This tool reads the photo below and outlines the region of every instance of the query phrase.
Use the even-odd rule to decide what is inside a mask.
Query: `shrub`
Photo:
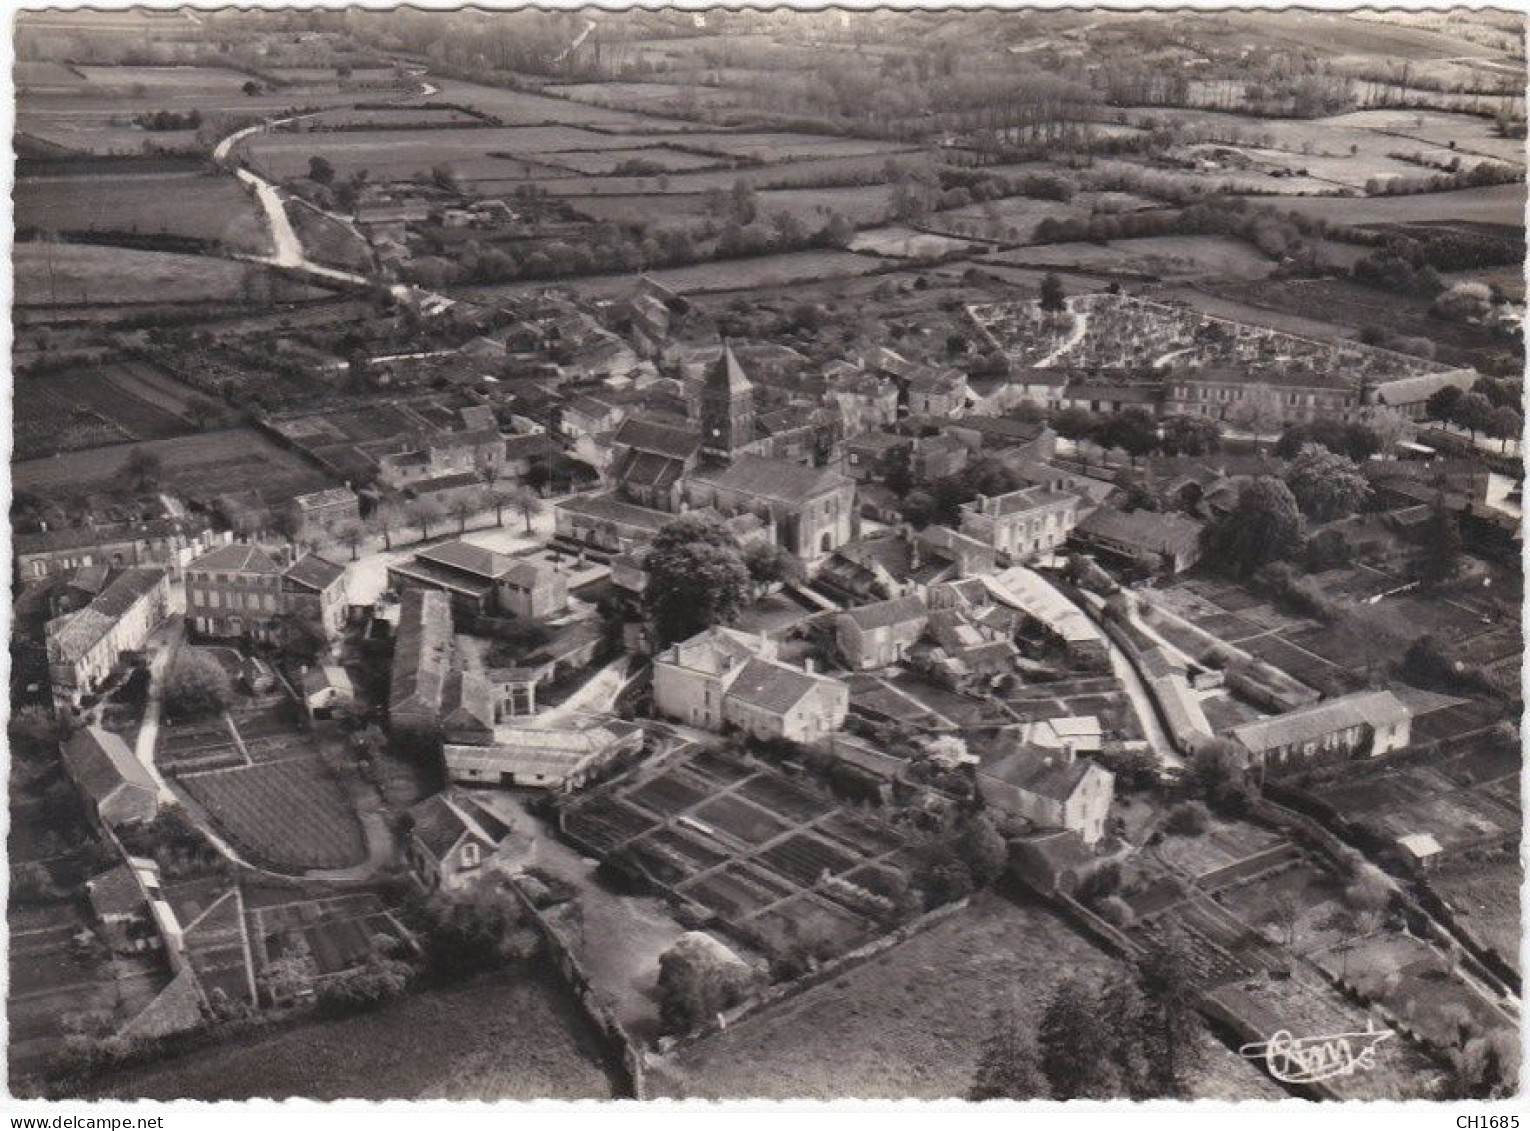
[[[741,1000],[758,981],[755,971],[713,938],[697,931],[684,936],[659,958],[660,1027],[667,1033],[688,1033]]]
[[[1098,911],[1102,918],[1120,928],[1128,928],[1135,923],[1135,914],[1125,900],[1118,896],[1113,895],[1105,898],[1099,904]]]
[[[1175,806],[1169,813],[1164,826],[1166,831],[1177,836],[1201,836],[1208,830],[1210,822],[1208,810],[1204,804],[1199,802],[1187,802]]]
[[[234,694],[232,680],[227,671],[213,656],[201,649],[183,649],[177,657],[166,682],[164,704],[170,716],[180,718],[196,718],[220,712],[232,702]]]

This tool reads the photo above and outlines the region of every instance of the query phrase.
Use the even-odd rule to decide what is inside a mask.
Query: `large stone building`
[[[775,642],[718,626],[668,648],[654,658],[653,693],[657,712],[692,726],[718,731],[729,725],[758,738],[782,738],[803,743],[820,741],[841,727],[848,713],[849,693],[845,683],[778,660]]]
[[[186,568],[186,615],[188,624],[200,635],[220,638],[270,640],[277,638],[283,618],[294,618],[321,628],[325,639],[333,639],[341,629],[347,609],[343,567],[315,554],[306,555],[289,565],[283,564],[284,552],[271,552],[253,544],[236,543],[205,554]]]
[[[1096,844],[1103,838],[1113,797],[1114,775],[1087,758],[1075,756],[1067,747],[1055,750],[1023,746],[978,770],[978,783],[985,801],[996,809],[1019,816],[1042,829],[1064,829],[1077,833],[1087,846]]]
[[[104,566],[112,568],[164,567],[174,574],[199,555],[232,539],[228,531],[214,531],[205,518],[168,516],[140,522],[75,527],[14,535],[13,544],[18,580],[25,584],[89,566]]]
[[[1013,560],[1023,560],[1055,550],[1065,542],[1079,520],[1081,501],[1077,495],[1045,488],[1031,487],[996,496],[983,496],[961,506],[959,529],[962,533],[993,548],[997,554]]]
[[[74,707],[103,684],[114,671],[124,653],[140,651],[167,614],[169,599],[169,574],[163,569],[135,568],[124,571],[84,607],[48,622],[45,637],[53,701],[57,707]]]
[[[1375,756],[1407,746],[1411,736],[1411,710],[1389,691],[1369,691],[1323,701],[1288,713],[1235,726],[1229,733],[1255,763],[1272,772],[1299,768],[1315,762],[1341,759],[1358,755]]]

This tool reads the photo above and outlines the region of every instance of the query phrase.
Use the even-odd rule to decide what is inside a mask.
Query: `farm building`
[[[1261,766],[1274,771],[1303,766],[1319,760],[1344,758],[1357,755],[1374,756],[1405,747],[1411,739],[1411,710],[1389,691],[1369,691],[1343,696],[1283,714],[1234,727],[1229,733]]]
[[[282,574],[281,603],[283,612],[322,627],[326,638],[333,639],[340,633],[347,611],[345,572],[343,567],[316,554],[306,554]]]
[[[153,820],[159,811],[158,788],[153,778],[119,735],[94,725],[76,731],[63,746],[63,761],[68,774],[82,794],[92,820],[101,829]]]
[[[141,651],[167,614],[169,598],[168,572],[158,568],[134,568],[124,571],[84,607],[48,622],[45,634],[50,679],[55,707],[78,707],[86,695],[100,688],[117,667],[124,653]]]
[[[1204,367],[1192,370],[1177,371],[1167,380],[1168,397],[1164,406],[1166,412],[1236,421],[1241,406],[1264,397],[1272,412],[1285,422],[1302,422],[1321,419],[1347,419],[1360,404],[1360,393],[1346,380],[1313,372],[1279,372],[1261,369],[1257,377],[1240,368]]]
[[[960,532],[992,548],[1002,557],[1019,560],[1050,552],[1063,543],[1077,524],[1081,501],[1076,494],[1031,487],[996,496],[982,496],[961,506]]]
[[[1003,453],[1007,464],[1011,458],[1022,458],[1043,463],[1055,454],[1056,434],[1043,423],[1011,417],[970,415],[949,426],[950,433],[975,448],[979,447],[988,452]]]
[[[404,592],[395,636],[389,698],[389,723],[392,728],[433,731],[438,724],[446,678],[450,670],[455,641],[449,601],[445,594],[438,591],[417,589]]]
[[[1056,751],[1023,746],[978,770],[978,785],[986,801],[997,809],[1023,817],[1037,827],[1065,829],[1077,833],[1086,845],[1095,846],[1102,838],[1113,797],[1114,775],[1088,759],[1075,756],[1066,746]]]
[[[1139,510],[1127,512],[1111,507],[1100,507],[1084,519],[1073,532],[1073,538],[1087,547],[1129,561],[1140,559],[1159,562],[1174,574],[1192,567],[1200,559],[1202,523],[1180,514]]]
[[[568,596],[566,576],[557,569],[483,549],[463,541],[451,541],[420,551],[410,560],[388,566],[389,586],[401,591],[413,588],[434,589],[449,595],[454,608],[469,614],[482,615],[498,612],[535,620],[566,609]]]
[[[724,513],[750,512],[772,523],[781,546],[810,564],[818,562],[852,538],[855,485],[852,480],[832,470],[805,467],[780,460],[744,455],[733,458],[729,467],[701,469],[686,478],[685,493],[692,508],[711,506]]]
[[[926,630],[929,613],[923,599],[915,594],[858,607],[838,614],[835,621],[836,641],[839,651],[851,668],[861,670],[883,667],[903,660],[912,646]]]
[[[1108,664],[1109,648],[1104,634],[1084,612],[1038,573],[1024,567],[1012,567],[995,577],[983,579],[996,601],[1020,612],[1026,625],[1038,628],[1063,646],[1071,662],[1084,668],[1102,668]]]
[[[464,785],[487,785],[564,793],[579,788],[612,762],[643,747],[643,730],[622,721],[613,720],[581,729],[537,729],[508,726],[496,727],[492,746],[446,744],[443,752],[448,779]]]
[[[1459,388],[1463,393],[1471,390],[1481,375],[1475,370],[1470,368],[1457,368],[1396,378],[1371,385],[1364,390],[1363,403],[1393,409],[1411,420],[1425,419],[1427,400],[1436,392],[1447,387]]]

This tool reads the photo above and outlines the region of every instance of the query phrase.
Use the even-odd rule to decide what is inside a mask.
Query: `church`
[[[634,553],[673,515],[708,510],[728,519],[750,514],[772,529],[777,543],[812,567],[855,536],[854,481],[836,471],[781,456],[787,433],[763,425],[756,411],[754,385],[726,342],[717,358],[693,367],[685,379],[689,417],[628,417],[612,435],[611,491],[604,495],[567,501],[558,507],[558,535],[602,549]]]

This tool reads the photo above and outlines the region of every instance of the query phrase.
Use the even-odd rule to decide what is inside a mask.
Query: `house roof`
[[[345,572],[344,567],[316,554],[308,553],[301,558],[285,572],[284,579],[315,591],[322,592],[342,577]]]
[[[878,602],[847,610],[840,615],[856,623],[861,630],[865,631],[924,620],[929,614],[922,598],[916,595],[909,596]]]
[[[1125,512],[1112,507],[1101,507],[1088,516],[1076,529],[1081,536],[1099,538],[1151,553],[1184,553],[1194,549],[1199,541],[1203,524],[1178,513],[1161,513],[1144,510]]]
[[[611,444],[656,453],[678,459],[688,459],[696,454],[700,446],[700,434],[693,429],[666,424],[641,418],[627,417],[617,428],[611,440]]]
[[[1057,491],[1044,487],[1027,487],[998,496],[984,497],[963,505],[963,510],[976,514],[994,517],[995,513],[987,509],[990,503],[996,504],[995,509],[997,517],[1009,517],[1069,502],[1079,502],[1078,496],[1068,492]]]
[[[1048,429],[1043,422],[1026,420],[1010,417],[973,415],[964,417],[951,426],[956,429],[976,432],[986,440],[1017,445],[1030,443],[1042,437]]]
[[[751,391],[753,386],[734,353],[730,344],[724,342],[721,354],[709,367],[707,378],[708,385],[714,389],[727,391],[730,395],[742,395]]]
[[[461,571],[488,581],[496,580],[504,575],[511,565],[508,557],[460,540],[453,540],[417,552],[416,557],[423,561]]]
[[[97,803],[108,799],[121,787],[125,785],[157,794],[157,786],[148,771],[128,747],[121,736],[96,726],[90,726],[76,732],[63,747],[63,756],[71,777],[82,791]]]
[[[1021,747],[997,761],[980,769],[980,775],[1011,785],[1020,790],[1063,802],[1071,798],[1091,773],[1108,774],[1088,758],[1067,758],[1052,752],[1029,747]]]
[[[685,460],[639,449],[632,449],[615,476],[625,486],[668,492],[686,471]]]
[[[787,461],[751,455],[737,455],[728,467],[694,472],[693,479],[716,487],[767,500],[790,504],[800,504],[805,500],[853,482],[839,473],[826,468],[811,468]]]
[[[1357,693],[1319,702],[1275,717],[1253,721],[1231,729],[1231,734],[1253,753],[1320,739],[1363,723],[1378,728],[1399,724],[1411,718],[1411,711],[1388,690]]]
[[[837,682],[825,677],[818,677],[790,665],[752,657],[728,686],[728,696],[747,705],[777,715],[784,715],[816,689]]]
[[[278,574],[282,571],[276,560],[261,547],[246,543],[233,543],[212,550],[193,561],[187,568],[202,571],[221,571],[266,574]]]
[[[146,905],[146,897],[131,866],[124,861],[89,880],[86,885],[89,901],[98,919],[104,920],[111,917],[131,916]]]
[[[390,708],[414,702],[439,711],[454,642],[453,629],[449,599],[445,593],[434,590],[409,589],[402,597],[399,623],[395,636],[394,656],[391,671]]]
[[[445,727],[469,727],[488,730],[494,723],[494,714],[492,688],[486,677],[481,672],[464,671],[449,673],[444,683],[442,697],[442,722]]]
[[[305,694],[311,696],[330,689],[338,690],[347,694],[354,694],[354,686],[349,674],[344,668],[336,664],[315,664],[304,671],[302,681]]]
[[[409,809],[413,824],[412,835],[439,862],[465,835],[471,836],[487,847],[494,848],[509,831],[504,824],[465,800],[460,802],[444,791],[425,799]]]
[[[1378,384],[1374,388],[1374,396],[1377,403],[1388,406],[1409,405],[1423,401],[1441,388],[1454,387],[1466,391],[1472,388],[1479,376],[1474,369],[1456,369],[1404,377]]]
[[[163,583],[166,573],[163,569],[127,569],[94,598],[86,607],[47,624],[46,633],[50,647],[63,661],[75,661],[88,654],[117,623],[141,600]]]
[[[207,528],[206,521],[193,518],[164,517],[130,524],[117,524],[106,527],[68,527],[30,533],[18,533],[13,536],[13,552],[19,557],[40,553],[54,552],[98,546],[149,541],[172,536],[195,534]]]

